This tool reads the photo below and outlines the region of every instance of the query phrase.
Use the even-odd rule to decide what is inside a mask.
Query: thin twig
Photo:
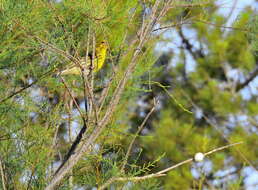
[[[122,165],[121,170],[123,173],[124,171],[124,169],[126,165],[132,149],[134,143],[137,137],[142,130],[145,124],[149,118],[151,114],[152,114],[155,109],[156,103],[154,98],[154,105],[147,115],[146,116],[141,124],[138,128],[138,129],[133,138],[128,148],[127,153],[126,152],[125,158]]]
[[[110,185],[115,182],[122,181],[140,181],[152,178],[166,176],[165,172],[166,173],[180,166],[194,161],[193,157],[177,164],[160,171],[155,173],[143,176],[135,177],[114,177],[110,179],[104,184],[98,188],[98,190],[102,190],[106,188]],[[212,150],[205,153],[203,154],[206,156],[207,156],[215,152],[220,151],[227,148],[238,145],[244,143],[242,142],[237,142],[239,143],[235,143],[220,147]]]
[[[183,4],[174,4],[174,5],[169,7],[170,9],[173,8],[177,8],[184,7],[182,8],[196,7],[201,7],[205,5],[211,5],[212,2],[210,0],[209,2],[201,3],[197,3]]]
[[[75,58],[71,55],[64,51],[56,47],[52,44],[48,42],[45,41],[39,37],[33,34],[25,27],[19,23],[17,23],[19,22],[15,20],[13,21],[27,33],[25,35],[32,38],[33,39],[37,41],[43,45],[47,46],[50,50],[54,51],[54,53],[57,53],[67,59],[75,63],[78,67],[82,68],[82,67],[79,60]]]
[[[253,70],[255,71],[252,71],[243,83],[239,83],[236,85],[236,89],[237,93],[239,91],[248,85],[249,85],[249,83],[255,79],[258,75],[258,66]]]
[[[56,68],[52,68],[54,69],[51,69],[45,73],[43,73],[40,77],[39,75],[38,79],[34,79],[36,80],[26,86],[16,91],[4,98],[0,100],[0,103],[2,103],[15,96],[21,93],[27,89],[31,87],[37,83],[41,80],[52,74],[55,69],[56,71]]]
[[[112,76],[110,81],[109,79],[107,86],[106,84],[101,94],[99,101],[100,107],[99,105],[98,114],[99,115],[105,103],[105,101],[108,95],[108,93],[112,83],[112,80],[115,74],[113,72],[113,76]]]
[[[168,29],[173,28],[179,26],[181,26],[187,24],[192,24],[192,22],[191,22],[181,21],[183,22],[173,24],[171,25],[163,26],[153,30],[152,32],[156,32],[160,30]]]
[[[166,174],[152,174],[148,175],[139,177],[115,177],[108,180],[105,184],[98,188],[98,190],[103,190],[105,189],[110,185],[115,182],[133,181],[140,181],[148,179],[153,178],[159,177],[166,176]]]
[[[207,152],[203,154],[206,156],[207,156],[215,152],[228,148],[236,145],[243,144],[243,142],[239,142],[235,143],[223,146],[215,149]]]
[[[65,82],[66,81],[62,78],[64,77],[60,77],[62,81],[62,82],[67,90],[69,94],[73,101],[73,102],[75,105],[84,123],[85,123],[86,119],[83,114],[81,110],[74,97],[72,94],[71,90],[69,88]]]
[[[112,75],[109,80],[107,85],[105,85],[104,89],[100,97],[99,102],[100,105],[98,111],[98,115],[99,115],[105,103],[105,101],[108,95],[109,90],[111,86],[113,80],[117,72],[116,72],[117,70],[115,66],[114,67],[113,58],[112,60],[112,67],[113,65],[112,71],[113,71]],[[130,27],[128,27],[126,31],[125,32],[124,36],[119,48],[119,52],[117,57],[115,61],[117,63],[118,63],[122,53],[122,49],[123,50],[126,43],[126,41],[128,33]],[[135,9],[133,13],[131,14],[129,19],[128,26],[133,22],[133,19],[136,14],[137,10],[138,4],[137,4]]]
[[[54,52],[54,53],[58,53],[60,55],[76,64],[78,67],[82,68],[82,67],[79,61],[71,55],[62,50],[47,42],[43,40],[37,36],[28,31],[27,29],[15,20],[13,21],[26,32],[25,35],[29,37],[30,37],[36,41],[37,41],[43,45],[44,45]],[[2,103],[15,96],[21,93],[27,89],[31,87],[37,83],[41,80],[50,75],[53,74],[54,71],[56,71],[56,68],[53,68],[40,76],[33,82],[17,91],[0,100],[0,103]]]
[[[229,29],[233,30],[237,30],[245,32],[251,32],[247,29],[235,27],[225,26],[209,22],[209,21],[197,19],[194,19],[193,21],[202,23],[210,25],[215,27]]]
[[[85,108],[86,114],[88,114],[88,104],[87,89],[88,80],[86,70],[86,68],[82,70],[82,77],[84,92],[84,96],[85,106],[84,104]],[[86,49],[85,62],[85,64],[86,62],[85,67],[87,66],[87,62],[89,61],[89,46],[90,32],[91,34],[90,30],[90,26],[89,29],[87,39],[87,45]]]
[[[89,67],[89,73],[86,72],[86,68],[82,69],[82,75],[81,75],[83,83],[84,90],[85,108],[86,111],[89,119],[90,120],[91,120],[91,112],[93,111],[95,115],[96,121],[97,122],[98,120],[96,104],[94,100],[93,86],[94,76],[92,71],[93,71],[95,55],[95,39],[93,34],[93,46],[92,59],[90,60],[88,55],[89,53],[89,41],[91,32],[89,28],[89,30],[87,38],[87,46],[85,58],[85,63],[88,63],[88,61],[91,61],[91,62],[89,65],[85,64],[85,66]],[[89,80],[90,78],[91,82],[89,82]]]
[[[96,125],[98,123],[98,119],[97,108],[94,96],[94,90],[93,92],[94,86],[94,75],[93,71],[94,67],[97,67],[96,63],[97,64],[98,64],[97,61],[98,58],[95,57],[96,53],[96,45],[95,32],[92,39],[93,41],[94,42],[92,44],[93,48],[92,67],[90,70],[89,76],[90,78],[89,95],[89,96],[91,99],[91,105],[92,109],[90,111],[90,115],[92,115],[92,111],[94,113],[95,117],[95,121]],[[91,116],[90,118],[92,118]]]

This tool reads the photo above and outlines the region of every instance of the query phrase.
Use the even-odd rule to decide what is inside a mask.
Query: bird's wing
[[[60,72],[61,75],[72,74],[78,75],[81,74],[81,70],[78,66],[78,65],[73,62],[72,62],[68,64],[65,69]],[[86,68],[89,67],[92,61],[91,57],[89,56],[88,55],[87,64],[85,64],[85,58],[82,58],[80,61],[81,66],[85,68],[86,72],[89,72],[89,69]]]

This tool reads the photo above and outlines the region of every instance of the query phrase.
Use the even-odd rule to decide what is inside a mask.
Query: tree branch
[[[177,164],[160,171],[155,173],[143,176],[135,177],[114,177],[110,179],[104,184],[97,189],[99,190],[103,190],[113,183],[115,182],[124,181],[140,181],[152,178],[166,176],[165,172],[166,173],[182,165],[193,162],[194,160],[195,159],[191,158]],[[242,142],[237,142],[239,143],[235,143],[220,147],[212,150],[205,153],[203,154],[206,156],[207,156],[216,152],[219,151],[223,150],[230,147],[238,145],[244,143]]]
[[[27,29],[15,20],[14,21],[15,23],[26,32],[25,35],[29,37],[43,45],[47,47],[47,48],[55,53],[57,53],[60,55],[76,64],[76,65],[82,69],[84,68],[81,65],[79,60],[75,58],[71,55],[66,52],[43,40],[37,36],[28,31]],[[35,81],[28,85],[15,92],[0,100],[0,103],[2,103],[11,98],[21,93],[27,89],[31,87],[37,83],[44,78],[52,74],[53,74],[56,69],[56,67],[50,70],[38,77]]]
[[[7,190],[6,176],[4,172],[4,165],[3,165],[1,157],[0,158],[0,168],[1,178],[3,190]]]
[[[129,146],[124,160],[121,168],[122,172],[123,172],[128,160],[130,154],[134,143],[136,139],[136,138],[142,130],[145,124],[149,118],[151,114],[152,114],[155,109],[156,103],[154,98],[154,105],[147,115],[146,116],[141,124],[138,128],[138,129],[133,138]]]
[[[111,117],[113,114],[119,102],[123,92],[126,84],[134,70],[137,63],[137,59],[139,55],[144,44],[149,36],[155,25],[158,22],[162,15],[164,15],[168,9],[168,5],[173,1],[171,0],[166,1],[160,9],[157,9],[161,1],[157,0],[154,5],[152,9],[152,13],[149,18],[148,22],[144,23],[140,29],[139,33],[140,35],[138,40],[138,44],[134,52],[130,62],[125,72],[123,77],[118,84],[113,95],[113,97],[107,109],[105,114],[101,120],[98,124],[94,129],[91,135],[88,135],[83,144],[78,149],[70,158],[66,163],[53,178],[45,189],[46,190],[53,190],[56,185],[60,183],[60,182],[65,176],[74,166],[81,158],[84,154],[89,152],[91,144],[93,144],[105,128],[109,122]]]
[[[245,87],[258,76],[258,67],[255,68],[255,69],[243,83],[238,83],[236,87],[236,91],[238,92],[239,91]]]
[[[183,33],[182,28],[179,28],[179,33],[178,31],[180,38],[181,36],[182,42],[185,46],[186,50],[188,50],[188,51],[192,56],[195,60],[200,58],[204,58],[205,57],[204,53],[200,50],[194,50],[194,47],[193,46],[185,36]]]
[[[16,91],[4,98],[0,100],[0,103],[2,103],[15,96],[21,93],[27,89],[31,87],[37,83],[41,80],[52,74],[53,72],[56,68],[54,68],[45,73],[40,76],[39,77],[39,78],[35,80],[35,81],[20,89]]]

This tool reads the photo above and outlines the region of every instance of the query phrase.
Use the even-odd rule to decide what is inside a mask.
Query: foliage
[[[232,189],[241,189],[247,186],[243,172],[248,167],[254,167],[258,155],[257,148],[257,88],[257,55],[257,13],[250,8],[242,9],[237,18],[230,27],[225,27],[229,18],[219,14],[219,6],[212,1],[197,1],[174,1],[167,13],[162,16],[146,40],[135,62],[137,63],[126,85],[121,98],[108,124],[91,147],[91,153],[85,153],[75,166],[63,180],[58,189],[75,189],[81,187],[85,189],[97,188],[116,177],[138,177],[157,172],[192,157],[197,152],[205,152],[230,143],[244,141],[243,145],[214,153],[205,159],[203,163],[194,163],[177,167],[165,176],[140,180],[114,181],[107,189],[207,189],[211,188]],[[29,1],[24,0],[1,0],[0,5],[0,162],[1,185],[9,189],[45,189],[55,171],[67,154],[85,122],[82,116],[87,115],[87,130],[80,142],[83,143],[98,126],[99,119],[104,116],[115,96],[116,90],[137,49],[140,28],[151,20],[152,8],[156,1],[118,0],[101,1],[77,0],[50,1],[40,0]],[[93,51],[95,43],[106,39],[109,45],[109,51],[104,68],[94,77],[94,100],[98,109],[96,114],[88,96],[84,94],[85,82],[81,76],[67,76],[62,80],[58,72],[71,62],[68,55],[75,59],[85,56],[87,51]],[[153,107],[156,107],[140,131],[136,132]],[[230,181],[221,173],[231,171]],[[161,1],[160,10],[166,1]],[[133,140],[132,149],[128,147]],[[173,27],[158,28],[172,25]],[[79,113],[77,105],[81,108]]]

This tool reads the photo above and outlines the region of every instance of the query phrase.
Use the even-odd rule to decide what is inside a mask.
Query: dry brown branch
[[[180,166],[194,161],[193,157],[177,164],[160,171],[155,173],[143,176],[135,177],[114,177],[110,179],[104,184],[98,188],[98,190],[102,190],[106,188],[110,185],[115,182],[130,181],[140,181],[152,178],[165,176],[167,174],[164,174]],[[242,142],[237,142],[239,143],[235,143],[223,146],[212,150],[205,153],[203,154],[206,156],[207,156],[218,151],[220,151],[227,148],[238,145],[244,143]]]

